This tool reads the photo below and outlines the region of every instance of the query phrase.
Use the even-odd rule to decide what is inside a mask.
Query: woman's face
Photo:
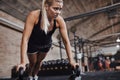
[[[47,10],[48,18],[56,18],[61,12],[63,6],[63,2],[59,2],[54,0],[52,5],[50,6],[48,6]]]

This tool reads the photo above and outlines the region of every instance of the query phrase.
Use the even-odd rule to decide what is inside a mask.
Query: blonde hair
[[[45,32],[47,35],[48,28],[50,25],[47,15],[46,8],[45,7],[47,3],[49,7],[50,6],[51,6],[54,0],[43,0],[42,3],[42,15],[41,26],[42,28]],[[59,1],[60,2],[64,0],[56,0],[54,1]]]
[[[50,25],[49,21],[48,20],[47,13],[45,8],[45,4],[46,0],[43,0],[42,5],[42,15],[41,26],[42,28],[45,32],[47,35],[48,28]]]

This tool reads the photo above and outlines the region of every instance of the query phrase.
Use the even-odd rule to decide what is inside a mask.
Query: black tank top
[[[28,52],[31,52],[30,50],[32,50],[30,47],[34,47],[35,52],[37,50],[41,48],[46,48],[51,46],[52,42],[52,34],[55,32],[56,28],[56,20],[54,20],[53,30],[52,28],[52,30],[47,32],[47,35],[44,30],[42,30],[40,26],[41,24],[41,11],[40,13],[38,23],[34,25],[33,29],[28,42]],[[33,50],[32,53],[33,52],[34,52]]]

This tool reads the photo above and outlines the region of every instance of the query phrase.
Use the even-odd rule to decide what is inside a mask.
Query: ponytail
[[[45,7],[46,0],[43,0],[42,3],[42,15],[41,26],[42,28],[45,32],[47,35],[48,28],[50,25],[49,21],[48,20],[47,13]]]

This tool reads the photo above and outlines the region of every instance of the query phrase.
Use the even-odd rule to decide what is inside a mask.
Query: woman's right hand
[[[24,67],[23,68],[25,72],[26,66],[26,64],[18,64],[17,67],[17,71],[19,71],[20,67]]]

